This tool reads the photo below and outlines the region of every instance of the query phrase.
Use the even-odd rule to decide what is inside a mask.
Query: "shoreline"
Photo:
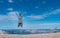
[[[0,38],[60,38],[60,33],[50,33],[48,34],[35,34],[27,35],[23,35],[11,34],[0,34]]]

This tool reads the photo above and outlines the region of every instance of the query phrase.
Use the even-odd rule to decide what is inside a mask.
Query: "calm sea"
[[[9,34],[42,34],[47,33],[51,33],[55,30],[47,29],[4,29],[2,30]],[[60,32],[60,29],[55,29],[59,32]]]

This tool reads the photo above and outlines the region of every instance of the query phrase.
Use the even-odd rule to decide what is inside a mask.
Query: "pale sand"
[[[6,34],[0,34],[0,38],[60,38],[60,33],[50,33],[48,34],[37,34],[25,35],[18,35]]]

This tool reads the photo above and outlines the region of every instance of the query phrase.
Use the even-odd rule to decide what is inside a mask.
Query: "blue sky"
[[[53,29],[56,27],[59,29],[60,29],[60,0],[0,0],[0,29]],[[17,24],[18,26],[18,19],[15,13],[17,12],[18,13],[24,14],[23,19],[23,27],[20,27],[18,28]]]

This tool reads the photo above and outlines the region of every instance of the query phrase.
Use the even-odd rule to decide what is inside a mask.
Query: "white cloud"
[[[5,15],[0,15],[0,27],[1,25],[0,29],[11,29],[16,28],[14,29],[18,28],[17,24],[18,26],[18,18],[16,14],[14,14],[19,12],[15,11],[11,11],[13,12],[9,12]]]
[[[0,15],[0,20],[17,20],[17,17],[15,13],[19,13],[16,11],[12,12],[7,13],[9,14],[4,15]]]
[[[8,0],[9,3],[13,3],[13,0]]]
[[[8,15],[8,20],[17,20],[17,15],[15,14],[19,12],[13,11],[15,12],[9,12]]]
[[[60,23],[40,23],[37,25],[57,25],[55,26],[60,25]]]
[[[29,17],[27,18],[34,19],[43,19],[44,16],[42,15],[31,15],[26,17]]]
[[[33,15],[27,16],[28,18],[37,20],[38,19],[43,19],[51,15],[53,15],[60,14],[60,9],[55,9],[57,10],[54,10],[50,12],[40,15]]]
[[[32,24],[32,23],[27,25],[23,28],[26,29],[55,29],[57,26],[57,30],[59,28],[60,30],[60,23],[38,23]]]
[[[0,15],[0,20],[3,20],[7,19],[7,15]]]
[[[40,8],[37,6],[35,6],[35,8]]]
[[[6,10],[13,11],[13,8],[9,8]]]

